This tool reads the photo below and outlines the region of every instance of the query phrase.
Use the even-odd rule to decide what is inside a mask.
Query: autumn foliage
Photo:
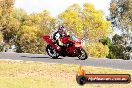
[[[14,1],[12,0],[8,0],[5,2],[5,1],[1,3],[0,12],[0,21],[0,25],[1,27],[6,26],[5,31],[3,35],[3,39],[6,40],[6,44],[12,45],[16,45],[17,51],[17,52],[32,53],[43,53],[45,52],[45,48],[44,48],[46,45],[42,38],[43,35],[47,35],[49,34],[58,28],[59,25],[64,25],[70,33],[72,32],[74,33],[80,38],[88,40],[88,44],[85,45],[89,47],[88,50],[88,52],[91,56],[104,57],[108,54],[108,50],[107,46],[104,46],[100,43],[97,41],[103,37],[107,37],[110,34],[111,30],[111,26],[110,22],[106,21],[103,15],[103,12],[99,10],[96,10],[92,4],[86,3],[82,7],[77,4],[73,4],[73,5],[68,7],[64,12],[60,12],[60,13],[57,18],[50,16],[50,13],[46,10],[45,10],[42,12],[38,13],[34,13],[29,15],[23,10],[14,8]],[[8,6],[4,6],[3,4],[5,3],[10,4]],[[89,43],[93,45],[88,46]],[[6,15],[7,16],[3,15],[1,15],[5,13]]]
[[[109,49],[107,45],[103,45],[102,43],[94,43],[90,45],[87,47],[87,50],[90,56],[94,57],[98,57],[97,58],[99,57],[104,58],[109,54]]]
[[[78,36],[82,38],[83,38],[86,37],[84,38],[91,40],[88,42],[94,42],[99,40],[100,38],[108,36],[109,33],[110,35],[111,29],[111,23],[105,20],[103,16],[103,12],[99,10],[96,10],[92,4],[86,3],[85,3],[82,9],[78,4],[75,4],[69,7],[66,11],[61,13],[60,15],[59,13],[59,17],[62,23],[63,24],[67,26],[70,31],[72,31]]]

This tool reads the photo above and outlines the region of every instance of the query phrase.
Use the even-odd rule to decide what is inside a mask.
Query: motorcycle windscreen
[[[80,42],[80,41],[77,37],[73,36],[69,37],[72,38],[70,39],[76,42]]]

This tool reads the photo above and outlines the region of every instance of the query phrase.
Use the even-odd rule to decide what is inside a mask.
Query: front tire
[[[88,58],[88,56],[85,50],[81,48],[78,48],[77,51],[77,56],[80,60],[84,60]]]
[[[55,59],[59,57],[59,53],[50,45],[47,45],[46,50],[47,54],[51,57]]]

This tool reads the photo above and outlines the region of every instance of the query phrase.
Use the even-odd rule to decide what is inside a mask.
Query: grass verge
[[[77,84],[75,78],[76,72],[80,66],[76,65],[61,64],[49,63],[36,62],[26,61],[22,61],[4,60],[0,60],[0,88],[63,88],[61,87],[66,88],[130,88],[132,87],[132,83],[126,84],[87,84],[83,86],[81,86]],[[132,76],[132,70],[123,70],[107,68],[95,67],[87,66],[82,67],[88,72],[86,73],[90,73],[113,74],[131,74]]]

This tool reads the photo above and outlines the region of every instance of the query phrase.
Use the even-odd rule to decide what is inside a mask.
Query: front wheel
[[[81,48],[77,48],[77,57],[82,60],[84,60],[88,58],[88,56],[85,50]]]
[[[59,57],[59,53],[50,45],[47,45],[46,50],[46,51],[50,57],[54,58],[55,59]]]

